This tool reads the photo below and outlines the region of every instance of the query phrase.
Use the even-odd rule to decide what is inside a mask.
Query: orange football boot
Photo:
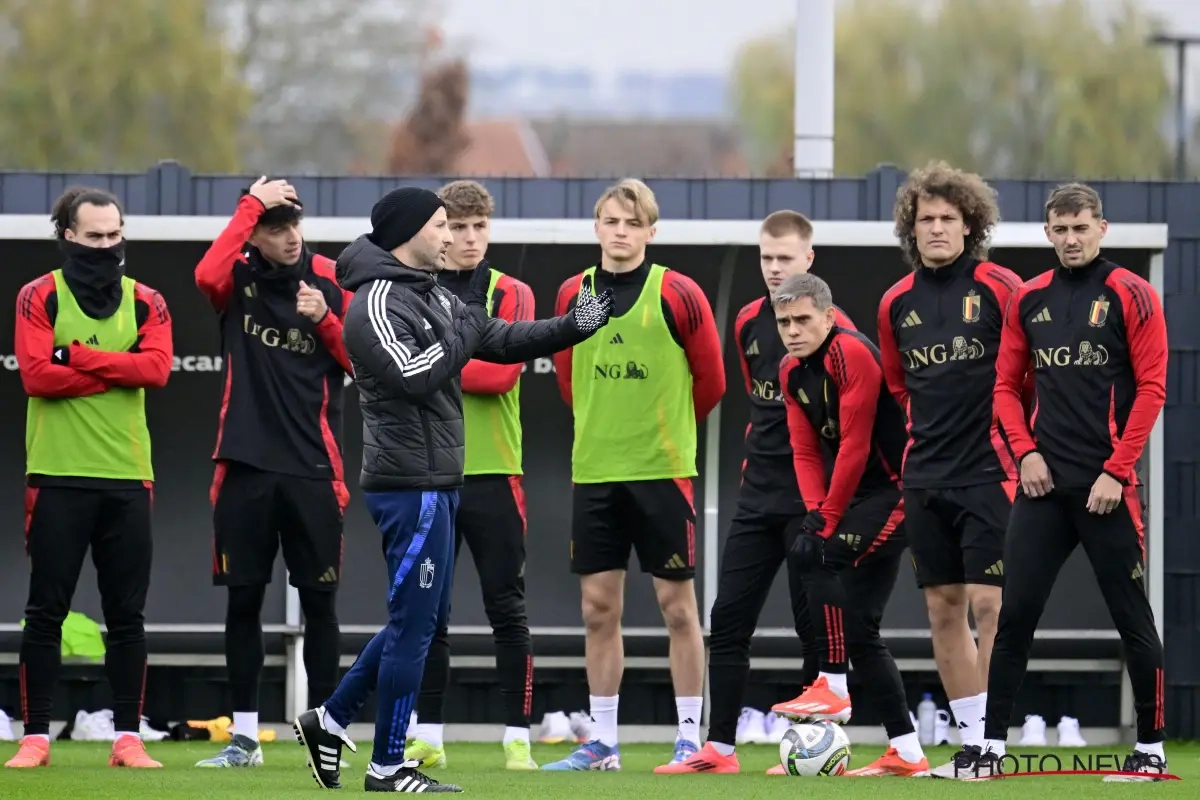
[[[929,775],[930,767],[928,760],[923,756],[919,762],[909,762],[903,759],[895,748],[889,747],[885,753],[877,760],[863,767],[844,773],[848,776],[858,776],[881,777],[889,776],[912,777],[924,777]]]
[[[766,773],[768,775],[787,775],[787,774],[782,764],[777,764],[767,770]]]
[[[145,749],[143,741],[137,736],[128,734],[119,737],[114,742],[108,766],[115,767],[146,768],[161,768],[163,764],[150,758]]]
[[[5,767],[10,768],[32,768],[50,766],[50,743],[48,737],[36,736],[26,736],[21,741],[18,751],[11,759],[6,762]]]
[[[849,698],[840,696],[829,687],[827,679],[821,676],[799,696],[792,700],[774,705],[770,711],[796,721],[815,720],[825,720],[843,724],[850,720],[852,708]]]
[[[654,768],[654,774],[692,774],[696,773],[717,774],[736,774],[740,772],[740,767],[736,752],[728,756],[720,754],[710,743],[706,743],[702,748],[689,758],[680,762],[670,763]]]

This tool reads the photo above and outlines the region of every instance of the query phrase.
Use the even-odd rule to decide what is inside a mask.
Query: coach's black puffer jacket
[[[364,491],[451,489],[463,485],[465,439],[460,374],[470,357],[495,363],[520,363],[571,347],[588,337],[577,328],[572,315],[539,321],[510,323],[489,317],[481,310],[474,312],[437,284],[434,274],[406,266],[362,236],[343,251],[336,263],[337,282],[354,296],[344,320],[343,336],[355,375],[363,421],[363,460],[360,485]]]

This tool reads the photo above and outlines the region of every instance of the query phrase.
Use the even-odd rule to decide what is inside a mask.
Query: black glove
[[[578,301],[572,313],[575,326],[582,333],[591,335],[604,326],[609,320],[613,306],[613,301],[611,289],[606,289],[599,297],[594,294],[593,285],[590,281],[583,284]]]
[[[52,363],[56,365],[69,366],[69,359],[70,347],[65,345],[53,347],[51,359]]]
[[[488,289],[490,282],[490,267],[481,262],[474,270],[466,292],[463,298],[464,303],[469,306],[477,306],[486,310]]]
[[[824,538],[820,535],[825,527],[825,521],[820,512],[814,510],[798,521],[799,530],[791,546],[788,557],[801,571],[811,571],[823,565],[824,561]]]

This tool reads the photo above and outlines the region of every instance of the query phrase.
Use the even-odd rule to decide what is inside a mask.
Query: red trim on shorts
[[[865,557],[883,545],[897,528],[904,522],[905,513],[903,496],[890,513],[884,525],[865,552],[854,560],[854,566],[858,565]]]
[[[696,561],[695,530],[694,517],[695,519],[694,488],[691,478],[675,478],[674,482],[681,492],[691,511],[692,519],[687,521],[686,527],[687,549],[687,567],[695,567]]]
[[[33,514],[36,506],[39,490],[38,488],[26,485],[24,500],[24,509],[25,513],[24,522],[24,544],[25,554],[29,556],[29,536]]]
[[[508,475],[508,481],[513,497],[514,503],[521,518],[523,535],[527,534],[527,516],[526,497],[523,489],[522,476],[518,475]]]

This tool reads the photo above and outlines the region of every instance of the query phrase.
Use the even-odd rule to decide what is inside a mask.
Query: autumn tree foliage
[[[392,174],[415,175],[430,175],[451,172],[459,156],[468,147],[469,139],[465,130],[465,117],[469,93],[469,73],[467,65],[462,59],[456,59],[428,68],[422,75],[417,101],[409,113],[393,130],[386,170]]]

